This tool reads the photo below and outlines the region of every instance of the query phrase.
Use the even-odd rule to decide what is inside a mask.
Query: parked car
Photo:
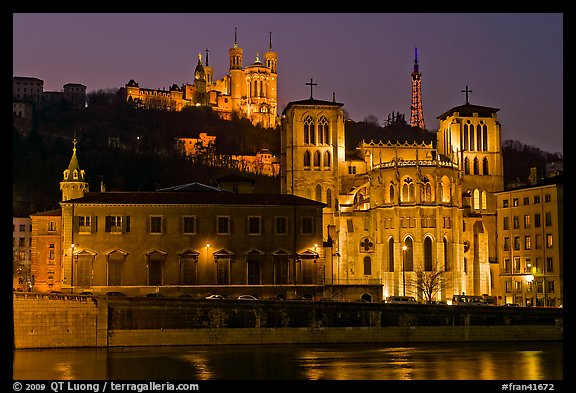
[[[224,295],[216,294],[211,294],[213,295],[206,296],[205,299],[222,300],[228,299],[228,296]]]
[[[84,291],[79,294],[81,295],[86,295],[90,296],[94,295],[94,293],[90,291]]]
[[[53,290],[53,291],[48,292],[51,294],[56,294],[60,295],[64,293],[60,291]]]
[[[516,303],[507,303],[502,306],[509,307],[520,307],[520,305]]]
[[[241,300],[259,300],[258,298],[252,295],[241,295],[236,299]]]
[[[165,297],[159,293],[149,293],[144,296],[147,298],[158,298]]]
[[[386,303],[410,304],[419,304],[413,296],[390,296],[386,298]]]
[[[106,291],[106,296],[127,296],[123,293],[118,291],[108,291],[107,293]]]

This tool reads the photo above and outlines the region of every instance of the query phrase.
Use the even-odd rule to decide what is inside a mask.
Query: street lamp
[[[404,244],[402,248],[403,251],[402,256],[402,270],[403,288],[403,296],[405,296],[405,285],[406,287],[405,278],[405,253],[407,249],[407,246]]]

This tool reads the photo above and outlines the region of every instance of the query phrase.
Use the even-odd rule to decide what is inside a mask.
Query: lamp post
[[[402,248],[403,251],[402,256],[402,271],[403,289],[403,296],[405,296],[405,285],[406,287],[405,278],[405,253],[407,249],[407,246],[404,244]]]

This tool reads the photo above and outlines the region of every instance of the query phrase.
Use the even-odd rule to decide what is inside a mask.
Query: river
[[[374,345],[360,344],[326,345],[200,346],[105,348],[15,350],[13,357],[13,380],[165,380],[308,380],[502,380],[561,381],[563,377],[563,344],[559,342],[507,342],[503,343],[447,343],[407,345]]]

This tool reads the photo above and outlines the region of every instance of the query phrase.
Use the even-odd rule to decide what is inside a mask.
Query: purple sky
[[[44,91],[60,91],[65,83],[82,83],[91,91],[122,87],[132,78],[142,87],[157,88],[192,82],[198,54],[209,48],[209,63],[216,79],[222,78],[229,70],[228,49],[233,46],[235,26],[239,45],[244,50],[243,66],[251,65],[259,52],[261,59],[267,50],[271,31],[273,50],[278,53],[278,75],[279,113],[291,101],[309,98],[311,88],[305,85],[312,77],[317,85],[314,89],[314,99],[331,100],[333,91],[353,120],[360,121],[369,115],[375,115],[382,123],[392,111],[403,113],[410,119],[411,83],[415,46],[418,50],[422,84],[423,110],[427,129],[437,131],[437,117],[450,108],[466,103],[463,88],[469,86],[469,103],[497,108],[504,140],[513,139],[549,152],[563,152],[563,15],[559,13],[385,13],[277,14],[255,13],[178,14],[86,13],[22,14],[13,14],[13,76],[37,77],[44,80]]]

